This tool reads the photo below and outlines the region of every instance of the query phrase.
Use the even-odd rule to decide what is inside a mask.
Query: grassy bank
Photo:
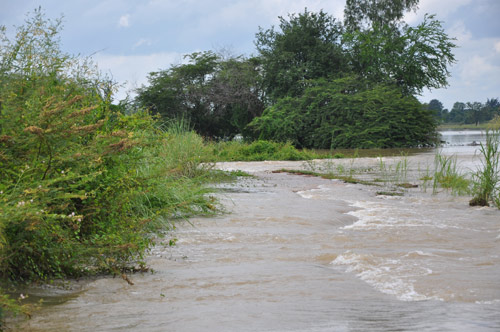
[[[437,129],[440,131],[449,130],[484,130],[488,128],[489,126],[489,122],[484,122],[486,123],[480,123],[476,126],[475,124],[456,124],[450,123],[440,124]]]
[[[220,180],[220,173],[214,174],[206,164],[201,164],[210,152],[200,136],[178,124],[165,127],[145,110],[127,116],[123,105],[112,105],[114,82],[103,76],[91,61],[63,53],[59,46],[60,21],[47,20],[39,9],[20,27],[12,40],[3,35],[0,41],[0,271],[1,285],[50,281],[106,273],[117,274],[144,267],[143,257],[154,242],[155,237],[173,228],[176,219],[203,214],[213,214],[217,209],[217,203],[209,194],[206,183]],[[30,309],[25,303],[24,295],[9,297],[0,288],[0,331],[4,315],[28,314]]]

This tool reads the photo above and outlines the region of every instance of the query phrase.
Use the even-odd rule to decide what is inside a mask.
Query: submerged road
[[[410,190],[402,197],[376,196],[376,188],[333,180],[270,172],[283,167],[312,167],[300,162],[263,162],[259,163],[225,163],[218,166],[225,169],[242,169],[254,174],[255,178],[242,177],[236,183],[223,185],[218,195],[228,212],[214,218],[196,218],[179,225],[174,234],[178,244],[173,247],[159,243],[147,258],[153,272],[129,276],[135,285],[130,285],[119,278],[103,278],[87,283],[81,292],[72,296],[62,304],[46,306],[21,328],[25,331],[389,331],[500,331],[500,222],[500,212],[492,208],[468,208],[467,199],[444,194],[433,196],[418,189]],[[377,161],[371,160],[361,167],[372,167]]]

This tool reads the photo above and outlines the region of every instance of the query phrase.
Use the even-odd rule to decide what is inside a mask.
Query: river
[[[131,286],[120,278],[102,278],[82,283],[78,292],[45,287],[31,292],[48,300],[46,305],[20,328],[24,331],[380,331],[500,331],[500,210],[489,207],[468,207],[469,197],[455,196],[444,190],[432,195],[432,188],[423,187],[404,189],[403,196],[381,195],[378,187],[313,177],[272,172],[283,168],[314,170],[333,169],[365,178],[381,177],[382,168],[396,170],[405,161],[404,179],[412,184],[427,170],[433,167],[435,151],[405,157],[362,158],[307,162],[249,162],[219,163],[217,167],[228,170],[241,169],[256,177],[242,177],[235,183],[220,185],[219,197],[228,212],[214,218],[193,218],[190,223],[180,224],[174,234],[178,244],[173,247],[159,243],[147,258],[153,272],[129,276],[135,284]],[[450,132],[442,135],[447,142],[439,152],[443,155],[457,155],[457,165],[465,170],[474,170],[480,163],[476,147],[467,144],[484,141],[480,133],[472,138]]]

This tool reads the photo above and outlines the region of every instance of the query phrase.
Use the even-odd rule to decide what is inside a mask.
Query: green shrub
[[[290,143],[284,143],[262,140],[258,140],[250,143],[246,143],[233,141],[229,142],[222,142],[213,144],[211,161],[253,161],[276,160],[307,160],[317,158],[326,158],[327,154],[319,154],[309,150],[298,150]]]
[[[254,119],[249,125],[256,138],[284,142],[291,142],[295,147],[304,148],[336,149],[341,148],[380,148],[426,146],[436,144],[436,125],[429,111],[424,109],[415,97],[402,95],[397,87],[389,85],[373,85],[353,77],[347,77],[331,81],[320,79],[309,82],[302,96],[282,98],[275,104],[265,110],[262,116]]]
[[[0,277],[20,282],[39,281],[106,272],[116,273],[133,265],[142,265],[142,255],[153,243],[152,231],[168,228],[173,219],[200,213],[213,213],[216,204],[202,184],[208,179],[205,169],[199,167],[206,149],[201,138],[192,132],[172,126],[164,132],[156,119],[143,111],[127,116],[111,103],[113,84],[99,76],[97,69],[88,62],[61,53],[57,37],[60,23],[47,20],[38,10],[18,31],[14,43],[3,37],[0,47],[0,194]],[[24,312],[23,307],[0,292],[0,309],[10,312]]]

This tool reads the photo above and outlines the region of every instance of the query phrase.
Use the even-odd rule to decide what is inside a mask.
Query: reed
[[[490,201],[500,209],[500,187],[499,189],[500,178],[499,174],[500,168],[500,130],[486,130],[486,143],[480,145],[480,150],[482,167],[477,170],[473,175],[473,184],[472,188],[473,198],[470,202],[471,206],[479,205],[480,206],[488,206]]]
[[[433,194],[437,194],[440,187],[451,191],[452,194],[457,195],[462,195],[470,192],[470,181],[465,174],[461,173],[457,164],[457,158],[455,155],[451,156],[442,155],[438,150],[435,157],[433,180]]]

